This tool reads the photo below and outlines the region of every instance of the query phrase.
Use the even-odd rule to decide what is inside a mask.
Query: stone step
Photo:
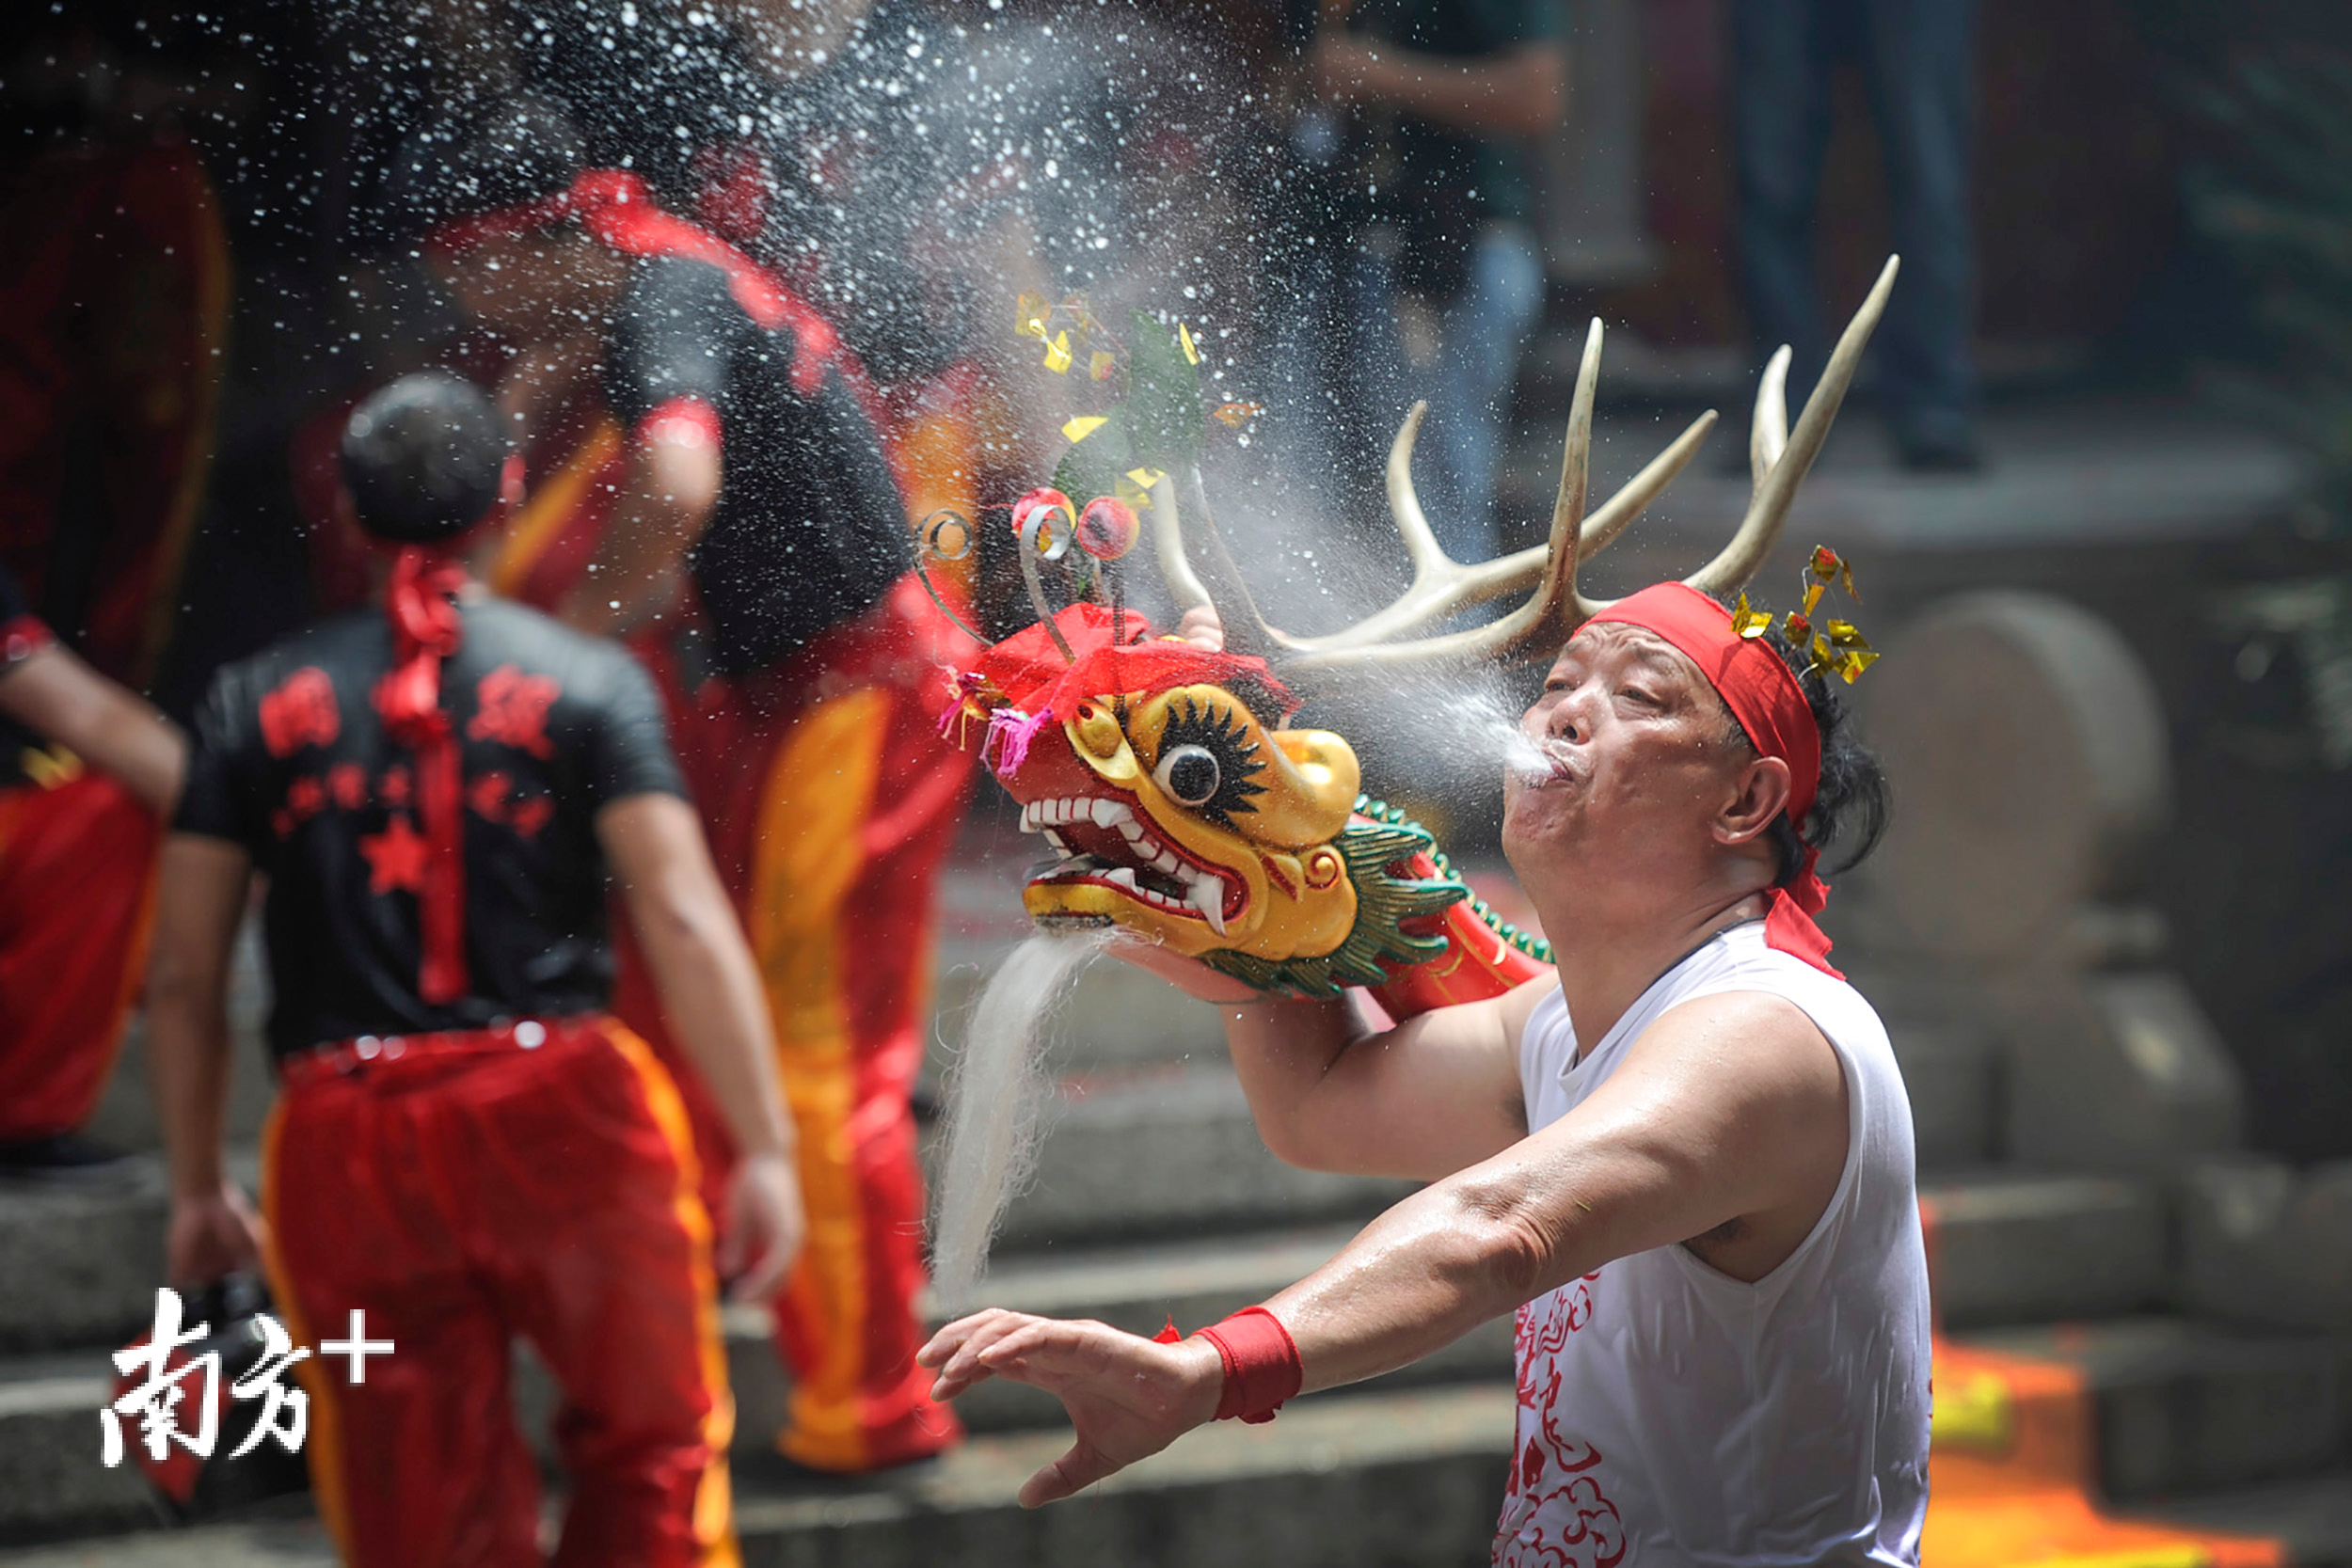
[[[2309,1474],[2352,1462],[2352,1342],[2314,1334],[2250,1333],[2185,1317],[2139,1316],[2107,1321],[1983,1331],[1959,1337],[1963,1345],[2079,1367],[2094,1402],[2100,1483],[2105,1497],[2119,1506]]]
[[[1105,1072],[1064,1082],[1053,1110],[1033,1185],[1009,1207],[997,1245],[1007,1253],[1079,1241],[1113,1241],[1370,1216],[1413,1189],[1406,1182],[1298,1170],[1268,1153],[1255,1130],[1237,1079],[1221,1060],[1216,1065],[1172,1065],[1160,1069]]]
[[[2288,1561],[2296,1568],[2352,1568],[2352,1467],[2327,1475],[2235,1488],[2182,1498],[2138,1512],[2135,1516],[2216,1533],[2277,1537],[2288,1544]]]
[[[1960,1021],[1890,1017],[1886,1021],[1890,1040],[1902,1073],[1913,1115],[1917,1165],[1925,1173],[1981,1166],[2000,1157],[1998,1046],[1989,1032]]]
[[[1964,1345],[2081,1367],[2094,1405],[2103,1495],[2122,1506],[2310,1474],[2352,1460],[2352,1346],[2322,1336],[2249,1334],[2178,1318],[2137,1318],[1964,1334]],[[1347,1239],[1343,1229],[1265,1234],[1218,1243],[1017,1262],[991,1278],[985,1303],[1045,1315],[1096,1319],[1141,1334],[1172,1318],[1187,1330],[1270,1294],[1318,1265]],[[151,1519],[153,1511],[133,1473],[97,1464],[94,1413],[108,1396],[109,1370],[101,1352],[0,1362],[0,1535],[121,1528]],[[725,1318],[730,1375],[739,1404],[737,1456],[756,1467],[784,1417],[788,1383],[771,1347],[763,1312],[730,1307]],[[1358,1392],[1508,1379],[1511,1361],[1510,1323],[1501,1319],[1423,1362]],[[1008,1381],[981,1383],[957,1407],[976,1433],[1058,1427],[1061,1412],[1050,1396]],[[527,1430],[545,1433],[553,1389],[525,1356],[516,1392]]]
[[[2313,1335],[2257,1335],[2165,1318],[2136,1319],[1968,1333],[1964,1342],[2083,1365],[2096,1403],[2106,1485],[2113,1497],[2132,1499],[2308,1470],[2343,1457],[2352,1432],[2352,1355],[2343,1342]],[[1318,1266],[1349,1239],[1353,1227],[1340,1225],[1124,1247],[1071,1247],[1003,1256],[981,1285],[981,1304],[1054,1316],[1095,1318],[1143,1334],[1171,1319],[1187,1331],[1273,1293]],[[127,1528],[152,1515],[131,1474],[97,1465],[95,1412],[106,1398],[110,1370],[102,1349],[0,1362],[0,1535]],[[2007,1179],[1940,1195],[1945,1256],[1975,1259],[1980,1286],[2021,1272],[2002,1244],[2041,1244],[2014,1214],[2052,1207],[2054,1193],[2081,1178]],[[731,1307],[724,1315],[730,1378],[739,1403],[738,1455],[755,1465],[784,1419],[788,1390],[762,1310]],[[1392,1390],[1450,1382],[1508,1379],[1511,1352],[1509,1323],[1500,1319],[1430,1359],[1371,1386]],[[977,1433],[1057,1426],[1060,1414],[1051,1398],[1014,1384],[986,1382],[959,1406]],[[551,1386],[524,1357],[516,1392],[527,1430],[544,1432],[554,1403]]]
[[[1935,1227],[1931,1253],[1938,1319],[1947,1329],[2122,1316],[2163,1303],[2171,1285],[2168,1203],[2156,1184],[2140,1179],[2090,1175],[2034,1173],[1992,1166],[1976,1172],[1938,1174],[1921,1183],[1921,1196]]]
[[[982,1434],[934,1466],[865,1482],[820,1486],[784,1478],[776,1465],[748,1457],[737,1465],[738,1528],[747,1564],[857,1564],[861,1568],[944,1561],[1054,1564],[1229,1564],[1245,1543],[1249,1559],[1295,1564],[1483,1564],[1512,1444],[1515,1401],[1508,1382],[1378,1395],[1329,1395],[1301,1400],[1263,1428],[1225,1422],[1187,1434],[1169,1449],[1066,1505],[1031,1513],[1017,1509],[1012,1497],[1025,1477],[1067,1447],[1066,1430]],[[315,1524],[279,1521],[119,1536],[103,1541],[0,1553],[10,1568],[102,1563],[128,1568],[326,1565],[334,1560]]]
[[[1047,1033],[1046,1063],[1055,1077],[1085,1076],[1104,1070],[1184,1062],[1220,1063],[1227,1059],[1224,1037],[1215,1008],[1121,961],[1101,958],[1080,973]],[[940,968],[933,992],[934,1019],[925,1073],[936,1084],[948,1076],[976,1001],[1002,955],[993,954]]]
[[[1235,1079],[1223,1068],[1172,1067],[1066,1084],[1033,1188],[1010,1206],[997,1251],[1006,1263],[1058,1246],[1210,1237],[1249,1230],[1362,1221],[1411,1189],[1407,1183],[1300,1171],[1276,1161],[1257,1139]],[[1990,1169],[1938,1177],[1922,1189],[1939,1221],[1937,1296],[1946,1325],[1954,1329],[2124,1315],[2164,1301],[2169,1285],[2166,1204],[2154,1184],[2133,1179]],[[0,1354],[35,1353],[79,1345],[118,1345],[147,1324],[160,1265],[165,1200],[159,1162],[148,1155],[127,1162],[123,1184],[102,1192],[0,1191]],[[249,1187],[253,1164],[248,1152],[231,1163]]]
[[[1021,1480],[1064,1448],[1065,1432],[983,1435],[935,1467],[861,1483],[818,1488],[787,1481],[756,1464],[737,1465],[738,1527],[747,1564],[789,1568],[888,1568],[942,1561],[1172,1568],[1271,1560],[1301,1568],[1324,1564],[1483,1564],[1511,1444],[1514,1400],[1506,1385],[1306,1398],[1263,1428],[1224,1422],[1197,1432],[1077,1499],[1028,1513],[1011,1502]],[[326,1568],[335,1560],[316,1522],[296,1517],[0,1551],[7,1568]],[[2125,1513],[2203,1529],[2282,1539],[2293,1568],[2352,1566],[2352,1472],[2341,1472],[2223,1491]]]

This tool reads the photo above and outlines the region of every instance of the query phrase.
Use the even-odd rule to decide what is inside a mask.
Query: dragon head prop
[[[1037,624],[982,649],[953,679],[942,732],[978,750],[1056,857],[1027,881],[1023,902],[1040,925],[1119,925],[1261,987],[1319,996],[1368,986],[1397,1014],[1494,992],[1535,974],[1549,951],[1496,917],[1455,875],[1425,831],[1363,795],[1358,756],[1339,734],[1290,725],[1303,690],[1399,672],[1551,653],[1604,604],[1579,592],[1577,566],[1613,540],[1693,457],[1715,418],[1705,414],[1603,506],[1586,513],[1587,473],[1601,330],[1594,322],[1579,372],[1549,543],[1494,562],[1465,566],[1444,556],[1413,492],[1409,458],[1426,405],[1416,404],[1394,439],[1385,474],[1391,509],[1415,573],[1397,601],[1343,632],[1295,637],[1264,620],[1217,535],[1195,465],[1130,469],[1120,493],[1075,509],[1059,490],[1033,491],[1012,513]],[[1749,448],[1755,487],[1747,515],[1725,550],[1687,583],[1721,597],[1740,590],[1763,562],[1820,447],[1894,279],[1891,260],[1834,354],[1792,433],[1783,399],[1788,351],[1774,356],[1760,382]],[[1116,567],[1141,532],[1133,506],[1149,510],[1160,574],[1179,604],[1217,610],[1224,648],[1161,637],[1122,603]],[[1108,600],[1051,608],[1039,564],[1065,558],[1074,543],[1096,562],[1093,582]],[[1464,609],[1524,593],[1518,607],[1482,627],[1432,634],[1427,628]],[[929,554],[947,529],[968,548],[971,526],[950,516],[929,531]],[[1108,421],[1095,417],[1065,427],[1075,447]],[[1201,525],[1196,548],[1184,536],[1187,516]]]
[[[1422,830],[1362,798],[1357,755],[1337,733],[1287,726],[1297,703],[1263,659],[1152,637],[1146,622],[1082,602],[988,649],[958,682],[943,728],[980,733],[979,748],[1021,809],[1023,830],[1042,834],[1057,855],[1025,884],[1024,905],[1041,926],[1120,926],[1268,989],[1330,995],[1347,986],[1379,986],[1445,950],[1444,915],[1470,896]],[[1470,901],[1497,942],[1534,948]]]

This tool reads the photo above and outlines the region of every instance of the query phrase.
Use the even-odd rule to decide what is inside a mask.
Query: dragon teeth
[[[1114,884],[1131,893],[1138,891],[1135,867],[1121,866],[1107,873],[1105,879]]]
[[[1133,817],[1129,808],[1120,802],[1104,798],[1097,798],[1090,802],[1091,817],[1095,827],[1105,829],[1128,823]]]
[[[1226,936],[1226,925],[1222,908],[1225,895],[1224,880],[1216,875],[1201,875],[1190,884],[1187,893],[1187,903],[1201,914],[1216,934],[1221,937]]]

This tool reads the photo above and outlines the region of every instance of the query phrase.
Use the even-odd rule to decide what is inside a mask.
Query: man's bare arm
[[[1847,1159],[1847,1085],[1835,1051],[1793,1004],[1753,992],[1706,998],[1675,1008],[1645,1033],[1610,1080],[1560,1122],[1392,1207],[1329,1263],[1268,1303],[1298,1344],[1309,1390],[1349,1383],[1411,1363],[1477,1326],[1615,1259],[1699,1237],[1735,1221],[1745,1222],[1752,1243],[1718,1264],[1744,1278],[1761,1277],[1798,1246],[1836,1191]]]
[[[1534,137],[1558,128],[1565,99],[1566,50],[1557,42],[1533,42],[1468,61],[1379,44],[1334,30],[1318,38],[1311,61],[1317,83],[1327,94],[1340,99],[1385,103],[1430,121],[1488,136]]]
[[[621,634],[673,607],[681,593],[685,558],[705,529],[717,503],[724,475],[720,449],[689,427],[659,425],[638,436],[620,495],[589,573],[560,607],[566,622],[601,635]]]
[[[223,840],[175,833],[167,839],[160,863],[147,989],[148,1047],[169,1175],[171,1212],[167,1242],[168,1278],[201,1283],[257,1262],[257,1227],[244,1198],[227,1180],[221,1159],[230,1058],[226,993],[231,950],[250,882],[250,862],[244,848]]]
[[[1269,998],[1198,963],[1157,949],[1129,943],[1114,951],[1218,1007],[1233,1063],[1263,1141],[1280,1160],[1304,1168],[1427,1180],[1441,1178],[1509,1147],[1525,1133],[1525,1114],[1518,1074],[1517,1045],[1528,1015],[1552,981],[1548,975],[1493,1001],[1443,1007],[1385,1031],[1375,1031],[1349,1002]]]
[[[744,1300],[771,1296],[801,1245],[805,1221],[791,1162],[793,1143],[775,1074],[771,1022],[755,963],[711,862],[700,822],[686,801],[666,794],[640,794],[614,800],[597,813],[596,834],[625,891],[628,911],[661,998],[665,1017],[725,1116],[740,1155],[730,1217],[735,1224],[719,1259],[723,1272],[743,1271],[734,1292]]]
[[[68,649],[53,645],[32,655],[12,671],[0,675],[0,713],[69,750],[119,783],[158,816],[167,816],[175,807],[185,767],[186,744],[180,731],[158,710],[132,691],[103,675]]]

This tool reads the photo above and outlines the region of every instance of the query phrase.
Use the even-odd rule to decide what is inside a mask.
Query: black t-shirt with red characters
[[[264,926],[276,998],[267,1040],[279,1055],[350,1037],[481,1027],[506,1017],[570,1015],[605,1006],[613,973],[607,928],[607,870],[592,824],[603,804],[640,793],[683,793],[653,682],[628,652],[503,600],[468,599],[461,648],[442,665],[442,700],[459,741],[464,796],[465,942],[471,994],[449,1005],[427,1005],[419,994],[420,894],[426,844],[414,799],[413,756],[387,735],[371,697],[391,662],[390,632],[380,610],[333,620],[218,673],[198,716],[176,831],[230,841],[246,848],[269,882]]]

